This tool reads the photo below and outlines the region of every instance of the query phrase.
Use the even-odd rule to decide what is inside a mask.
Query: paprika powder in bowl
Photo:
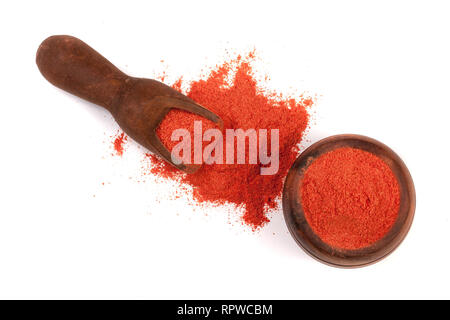
[[[364,136],[349,134],[328,137],[310,146],[295,161],[288,173],[283,192],[283,210],[286,223],[291,234],[296,241],[309,255],[326,264],[342,268],[361,267],[374,263],[384,258],[397,248],[408,232],[413,220],[415,208],[415,190],[411,176],[405,164],[390,148],[378,141]]]

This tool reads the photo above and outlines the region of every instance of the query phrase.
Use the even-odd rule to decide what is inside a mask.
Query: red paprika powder
[[[122,156],[123,154],[124,148],[124,144],[127,140],[127,137],[124,132],[122,132],[115,137],[113,145],[114,145],[114,148],[117,154],[117,155]]]
[[[303,209],[307,221],[313,230],[324,242],[333,247],[344,249],[359,249],[369,246],[387,234],[394,224],[398,214],[400,202],[400,193],[398,183],[391,169],[383,160],[371,153],[358,149],[345,147],[333,150],[318,157],[306,170],[299,190]]]
[[[238,57],[215,68],[206,79],[193,81],[185,94],[221,117],[224,122],[224,129],[230,128],[253,129],[279,129],[279,171],[273,175],[260,175],[261,164],[204,164],[196,173],[186,175],[152,155],[148,155],[153,164],[150,171],[163,177],[175,179],[193,187],[193,198],[199,202],[208,202],[218,204],[231,203],[244,210],[242,218],[244,223],[255,229],[269,221],[268,213],[280,205],[276,200],[281,194],[284,177],[298,154],[298,145],[301,141],[309,119],[307,108],[312,105],[312,99],[300,97],[296,99],[283,97],[279,94],[269,93],[258,86],[251,65],[254,56],[251,52],[247,57]],[[164,119],[157,132],[164,144],[170,148],[175,143],[169,139],[174,128],[189,128],[195,120],[200,120],[199,116],[173,109]],[[173,87],[180,90],[182,81],[180,79]]]

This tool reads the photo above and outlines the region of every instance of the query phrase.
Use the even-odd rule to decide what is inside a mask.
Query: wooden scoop
[[[224,124],[218,116],[172,88],[156,80],[130,77],[122,72],[106,59],[85,43],[75,37],[64,35],[50,37],[43,41],[37,52],[36,62],[41,73],[52,84],[79,97],[106,108],[112,115],[126,134],[145,147],[179,169],[189,173],[195,172],[200,166],[191,164],[175,164],[172,160],[171,153],[162,143],[156,134],[156,130],[167,113],[173,108],[184,110],[201,116],[215,123],[222,129]]]

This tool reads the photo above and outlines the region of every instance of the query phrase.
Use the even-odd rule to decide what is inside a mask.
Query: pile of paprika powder
[[[148,155],[152,165],[149,171],[162,177],[173,179],[193,187],[193,196],[196,201],[218,204],[230,203],[243,210],[242,221],[253,229],[257,229],[269,221],[268,213],[279,206],[278,198],[281,194],[283,182],[286,174],[299,152],[299,144],[308,125],[309,119],[308,109],[314,103],[310,97],[287,98],[279,94],[269,93],[258,86],[251,64],[255,57],[253,52],[244,57],[239,56],[226,62],[212,70],[206,79],[191,82],[187,91],[183,93],[198,103],[220,116],[224,123],[224,129],[230,128],[251,129],[279,129],[279,169],[275,175],[260,175],[261,163],[251,164],[217,164],[203,165],[196,173],[187,175],[152,155]],[[193,114],[173,109],[166,116],[157,131],[158,136],[169,149],[177,143],[170,140],[173,129],[184,128],[192,130],[193,121],[202,119]],[[172,86],[181,92],[182,80],[181,79]],[[211,126],[205,122],[205,127]]]

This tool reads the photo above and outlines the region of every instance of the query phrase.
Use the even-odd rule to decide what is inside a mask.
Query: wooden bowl
[[[291,234],[301,248],[314,258],[328,265],[345,268],[360,267],[374,263],[382,259],[394,251],[407,235],[413,220],[415,209],[415,188],[410,174],[404,162],[390,148],[378,141],[364,136],[349,134],[343,134],[329,137],[319,141],[308,148],[298,157],[289,171],[284,186],[282,201],[285,221]],[[381,239],[369,246],[355,250],[349,250],[334,248],[323,242],[312,230],[305,217],[300,198],[299,188],[302,182],[304,172],[313,161],[323,154],[341,147],[350,147],[367,151],[383,159],[393,172],[398,182],[400,190],[400,205],[397,219],[390,231]]]

